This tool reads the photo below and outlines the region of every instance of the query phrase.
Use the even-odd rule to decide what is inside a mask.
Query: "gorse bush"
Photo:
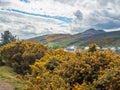
[[[4,62],[2,61],[1,54],[0,55],[0,66],[4,65]],[[1,49],[0,47],[0,51],[1,53]]]
[[[34,43],[22,41],[18,41],[18,42],[11,43],[4,46],[0,49],[0,58],[1,62],[3,62],[7,65],[12,67],[17,73],[24,74],[24,78],[26,81],[27,86],[26,90],[119,90],[120,88],[120,55],[108,50],[102,51],[97,50],[97,45],[95,44],[90,45],[90,47],[88,51],[77,51],[73,53],[64,51],[63,49],[59,49],[55,50],[51,49],[48,50],[46,46],[44,44],[38,43]]]
[[[74,57],[76,56],[71,53],[65,52],[64,50],[60,49],[56,50],[49,50],[41,59],[35,60],[37,61],[33,64],[35,65],[30,65],[31,69],[32,69],[32,73],[29,75],[24,76],[26,77],[27,80],[28,78],[28,86],[27,90],[32,90],[30,89],[37,90],[57,90],[58,88],[62,90],[69,90],[70,88],[70,87],[69,83],[66,83],[63,78],[62,78],[57,74],[54,73],[54,69],[59,66],[67,60],[68,62],[71,58],[70,57],[76,58]]]
[[[59,90],[57,89],[62,90],[69,90],[70,88],[69,84],[66,84],[64,80],[58,75],[51,74],[50,72],[44,72],[44,73],[36,77],[31,78],[31,79],[30,83],[28,80],[27,85],[28,86],[27,90]]]
[[[31,90],[33,88],[38,88],[33,90],[37,90],[80,90],[119,90],[120,88],[120,77],[119,79],[120,73],[120,55],[117,54],[111,51],[101,51],[97,50],[95,45],[91,45],[91,46],[90,50],[84,52],[78,51],[74,53],[72,53],[66,52],[60,49],[61,50],[51,50],[45,54],[42,58],[36,61],[35,64],[31,65],[32,73],[28,75],[26,75],[28,82],[31,83],[31,87],[29,84],[27,90]],[[56,81],[56,77],[58,78]]]
[[[22,41],[16,41],[18,42],[14,42],[6,45],[2,47],[0,52],[1,56],[1,60],[7,65],[13,68],[14,68],[15,71],[20,74],[24,74],[28,72],[30,72],[30,70],[29,65],[33,64],[35,61],[35,60],[40,58],[44,56],[45,52],[47,51],[47,47],[44,45],[40,43],[34,43]]]

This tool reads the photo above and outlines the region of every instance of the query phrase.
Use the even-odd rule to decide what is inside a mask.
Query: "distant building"
[[[109,48],[107,48],[103,47],[102,50],[109,50]]]
[[[66,51],[71,52],[75,52],[77,50],[77,46],[73,46],[75,45],[71,46],[70,46],[66,48],[63,49]]]
[[[120,54],[120,47],[116,47],[116,53],[119,54]]]
[[[88,50],[89,48],[87,45],[84,49],[84,50]]]
[[[111,47],[110,50],[115,51],[116,51],[116,47]]]
[[[102,51],[103,50],[110,50],[115,52],[119,54],[120,54],[120,47],[116,47],[112,46],[114,47],[97,47],[97,49]],[[68,48],[64,48],[65,51],[70,52],[76,52],[74,51],[78,50],[77,46],[73,45],[71,46],[66,47]],[[83,49],[80,50],[85,51],[89,50],[89,46],[84,47]]]
[[[99,50],[102,48],[98,47],[96,48]]]
[[[117,47],[117,50],[120,50],[120,47]]]
[[[88,50],[89,50],[89,46],[86,46],[84,49],[85,51]],[[102,48],[98,47],[96,48],[100,50]]]

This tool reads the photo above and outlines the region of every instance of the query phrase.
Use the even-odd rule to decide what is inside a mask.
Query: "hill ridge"
[[[80,46],[85,46],[92,43],[101,44],[99,45],[107,46],[114,45],[113,43],[115,43],[115,45],[119,45],[120,45],[120,31],[105,32],[104,30],[97,30],[92,28],[90,29],[89,29],[81,33],[76,34],[72,35],[68,34],[52,34],[46,35],[31,39],[28,39],[28,41],[37,42],[42,42],[48,44],[48,46],[50,45],[54,45],[52,46],[56,45],[57,46],[58,44],[58,47],[66,47],[71,45],[75,45],[79,47]],[[112,44],[111,42],[112,41]]]

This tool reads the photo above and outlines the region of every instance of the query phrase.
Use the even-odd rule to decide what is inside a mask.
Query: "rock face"
[[[0,80],[0,90],[14,90],[14,89],[10,84],[3,82],[5,81]]]

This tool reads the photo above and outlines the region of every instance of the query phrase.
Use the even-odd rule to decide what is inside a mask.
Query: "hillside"
[[[105,46],[109,46],[107,45],[112,46],[120,46],[120,31],[116,31],[112,32],[108,32],[100,34],[94,35],[88,38],[84,38],[84,42],[82,43],[79,44],[81,45],[87,45],[91,43],[97,43],[98,45]]]
[[[40,36],[37,37],[28,39],[27,41],[38,42],[48,43],[51,42],[55,42],[59,40],[63,40],[62,39],[72,36],[69,34],[50,34],[46,35]]]
[[[73,35],[65,34],[56,34],[46,35],[30,39],[29,40],[29,41],[36,42],[42,42],[47,43],[49,47],[54,48],[65,47],[73,45],[75,45],[79,47],[85,46],[92,43],[95,43],[99,45],[106,46],[111,46],[116,45],[116,46],[120,45],[120,31],[106,32],[103,30],[87,29],[89,30],[87,30],[84,32]]]

